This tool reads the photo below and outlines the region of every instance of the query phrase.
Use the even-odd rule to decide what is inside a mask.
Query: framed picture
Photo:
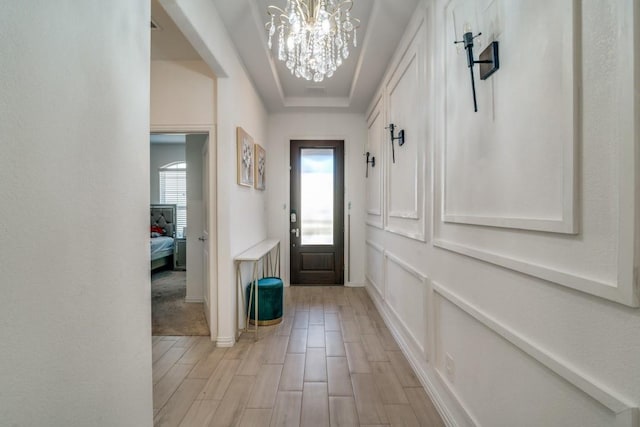
[[[255,188],[259,190],[265,190],[265,169],[266,153],[263,147],[256,143],[255,146]]]
[[[237,184],[244,186],[253,186],[254,180],[254,142],[250,135],[244,131],[241,127],[237,127]]]

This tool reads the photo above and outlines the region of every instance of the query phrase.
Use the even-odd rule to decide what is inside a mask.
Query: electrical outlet
[[[453,358],[450,354],[446,353],[445,363],[445,367],[447,376],[449,380],[453,383],[455,378],[455,364]]]

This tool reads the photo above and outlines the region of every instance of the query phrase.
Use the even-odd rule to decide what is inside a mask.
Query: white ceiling
[[[418,0],[355,0],[351,16],[361,20],[361,25],[358,29],[358,47],[350,49],[351,53],[349,57],[331,78],[318,83],[297,78],[275,56],[276,41],[274,36],[274,50],[269,51],[267,47],[267,35],[264,25],[269,18],[266,12],[268,5],[272,4],[284,8],[287,0],[211,0],[215,4],[250,77],[254,83],[269,112],[316,111],[364,112],[380,83],[388,64],[417,5]],[[156,0],[152,0],[152,18],[162,27],[162,31],[152,31],[152,59],[163,59],[182,60],[200,58]]]

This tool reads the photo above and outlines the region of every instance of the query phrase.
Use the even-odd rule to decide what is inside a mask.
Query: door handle
[[[198,236],[198,240],[202,241],[203,242],[207,240],[207,238],[203,236],[199,237]]]
[[[296,229],[291,229],[291,233],[296,235],[296,238],[298,238],[300,234],[300,232],[299,228],[294,228]]]

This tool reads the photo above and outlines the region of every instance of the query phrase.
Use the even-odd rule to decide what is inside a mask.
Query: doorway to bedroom
[[[209,336],[210,332],[206,317],[204,287],[206,249],[202,248],[208,239],[208,228],[204,222],[205,210],[203,184],[208,173],[204,158],[208,151],[208,133],[151,133],[150,138],[150,207],[152,332],[153,336]]]

